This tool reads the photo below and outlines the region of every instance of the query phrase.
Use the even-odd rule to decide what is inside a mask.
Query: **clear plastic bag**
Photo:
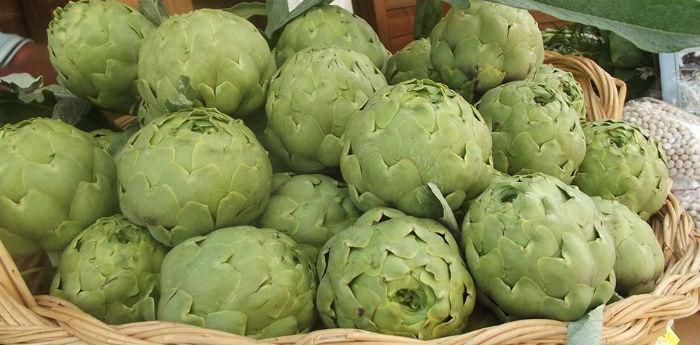
[[[672,191],[684,207],[694,219],[696,227],[700,229],[700,117],[692,114],[663,101],[651,98],[641,98],[627,102],[624,109],[623,119],[645,129],[658,140],[666,153],[668,160],[670,176],[673,180]]]

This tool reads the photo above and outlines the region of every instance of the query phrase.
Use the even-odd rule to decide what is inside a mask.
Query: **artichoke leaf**
[[[447,227],[451,234],[456,238],[460,238],[459,226],[452,210],[450,206],[440,190],[436,184],[429,182],[427,185],[430,190],[440,203],[443,211],[443,216],[439,219],[442,224]]]

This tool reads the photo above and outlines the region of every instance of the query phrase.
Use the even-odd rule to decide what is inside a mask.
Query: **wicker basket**
[[[352,329],[326,329],[304,334],[257,341],[237,335],[185,325],[165,322],[144,322],[115,326],[108,325],[86,314],[68,302],[47,295],[33,296],[5,247],[0,244],[0,343],[7,344],[232,344],[254,345],[288,344],[309,345],[321,344],[388,345],[410,344],[473,345],[502,344],[565,344],[567,337],[567,323],[553,320],[522,320],[475,331],[462,335],[427,341],[384,335]],[[673,195],[669,195],[665,204],[650,222],[664,251],[666,263],[665,273],[652,293],[633,296],[605,307],[603,336],[605,344],[628,345],[651,344],[664,331],[668,320],[681,318],[691,315],[700,309],[700,269],[699,238],[693,227],[691,219],[682,209]],[[591,60],[547,52],[547,62],[572,72],[584,88],[590,119],[617,118],[621,116],[625,93],[625,84],[611,77]],[[128,123],[133,119],[121,118],[118,123]]]

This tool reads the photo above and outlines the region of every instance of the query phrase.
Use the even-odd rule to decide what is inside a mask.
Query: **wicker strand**
[[[118,344],[141,345],[174,344],[222,345],[226,344],[255,345],[463,345],[557,345],[566,343],[567,323],[553,320],[521,320],[445,338],[425,341],[352,329],[326,329],[305,334],[258,340],[223,332],[186,325],[156,321],[110,326],[88,315],[70,303],[52,296],[33,296],[16,265],[0,241],[0,343],[21,345],[36,344],[62,345],[67,344]],[[654,291],[648,294],[636,295],[605,306],[603,320],[603,336],[605,344],[624,345],[652,344],[665,330],[668,320],[686,317],[700,310],[700,237],[693,227],[693,222],[683,210],[674,196],[670,194],[662,208],[649,222],[664,251],[666,265],[664,275],[660,278]],[[546,62],[571,72],[583,87],[589,120],[621,117],[626,91],[625,83],[611,77],[591,60],[578,57],[564,56],[547,51]],[[122,116],[111,114],[109,118],[117,127],[124,127],[136,120],[133,116]],[[36,264],[37,260],[21,262],[22,266]]]

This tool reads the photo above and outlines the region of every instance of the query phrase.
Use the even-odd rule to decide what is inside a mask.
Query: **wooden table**
[[[700,345],[700,313],[699,313],[687,318],[674,321],[674,330],[681,340],[680,345]]]

